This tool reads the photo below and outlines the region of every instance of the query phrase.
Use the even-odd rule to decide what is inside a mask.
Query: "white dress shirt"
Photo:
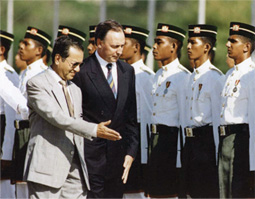
[[[19,88],[23,95],[27,98],[26,88],[26,84],[29,79],[43,71],[47,69],[48,68],[43,62],[42,58],[38,60],[27,66],[27,67],[24,71],[20,79],[20,81]]]
[[[151,124],[152,104],[152,100],[151,93],[153,81],[155,73],[149,68],[145,65],[142,59],[141,59],[136,62],[132,64],[133,67],[135,71],[136,83],[136,91],[137,113],[137,120],[140,124],[141,148],[141,163],[146,164],[147,162],[148,143],[147,140],[147,124]]]
[[[102,58],[100,56],[96,50],[95,54],[97,58],[102,69],[106,79],[107,79],[108,70],[106,66],[109,62],[106,61]],[[117,70],[117,66],[116,62],[111,62],[112,66],[112,71],[111,69],[113,79],[116,92],[118,92],[118,79]]]
[[[217,153],[219,140],[218,131],[219,121],[221,92],[224,84],[225,77],[221,71],[210,63],[209,59],[199,67],[194,70],[190,78],[186,93],[187,94],[186,99],[186,126],[193,127],[198,127],[203,126],[208,124],[213,126],[213,130],[214,138],[216,149],[216,155]]]

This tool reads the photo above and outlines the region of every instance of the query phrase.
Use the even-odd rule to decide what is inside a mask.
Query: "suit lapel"
[[[88,76],[90,77],[91,81],[95,87],[105,103],[111,111],[116,109],[116,101],[114,97],[113,93],[106,79],[99,63],[94,53],[92,56],[91,54],[91,61],[89,70],[87,72]]]
[[[59,105],[62,109],[65,112],[69,114],[69,113],[65,97],[64,93],[60,86],[57,83],[56,85],[56,81],[52,76],[48,70],[50,69],[48,69],[45,73],[46,78],[50,87],[49,86],[50,91],[54,96]]]
[[[122,65],[120,61],[117,61],[117,65],[118,83],[118,93],[117,106],[113,119],[116,118],[118,118],[119,113],[121,113],[123,108],[124,108],[126,102],[128,91],[128,80],[126,71]]]

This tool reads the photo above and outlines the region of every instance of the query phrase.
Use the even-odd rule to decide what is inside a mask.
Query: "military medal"
[[[168,90],[169,85],[170,87],[171,82],[169,81],[166,82],[166,87],[164,91],[164,95],[167,94]]]
[[[199,86],[199,90],[197,100],[199,98],[201,89],[202,89],[203,84],[199,84],[198,88]]]
[[[233,88],[233,92],[236,92],[237,90],[237,85],[239,84],[240,80],[236,80],[235,83],[235,87]]]

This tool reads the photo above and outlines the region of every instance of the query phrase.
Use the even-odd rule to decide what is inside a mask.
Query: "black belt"
[[[185,131],[185,136],[188,137],[198,137],[203,135],[207,133],[205,132],[211,132],[211,131],[213,127],[208,124],[207,125],[203,125],[205,126],[190,128],[192,127],[186,127],[184,131]]]
[[[29,121],[27,120],[15,120],[14,123],[15,128],[18,130],[25,129],[25,128],[29,128]]]
[[[218,127],[219,136],[228,136],[228,135],[237,133],[245,131],[249,131],[249,125],[245,123],[241,124],[236,124],[226,125],[222,125]]]
[[[151,132],[154,134],[162,133],[166,132],[166,133],[179,131],[177,130],[180,128],[172,126],[168,126],[160,124],[151,124]]]

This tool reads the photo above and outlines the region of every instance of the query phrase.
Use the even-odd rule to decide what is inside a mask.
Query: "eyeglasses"
[[[81,62],[70,63],[67,58],[65,59],[68,63],[70,67],[71,66],[73,69],[81,65],[83,63]]]

